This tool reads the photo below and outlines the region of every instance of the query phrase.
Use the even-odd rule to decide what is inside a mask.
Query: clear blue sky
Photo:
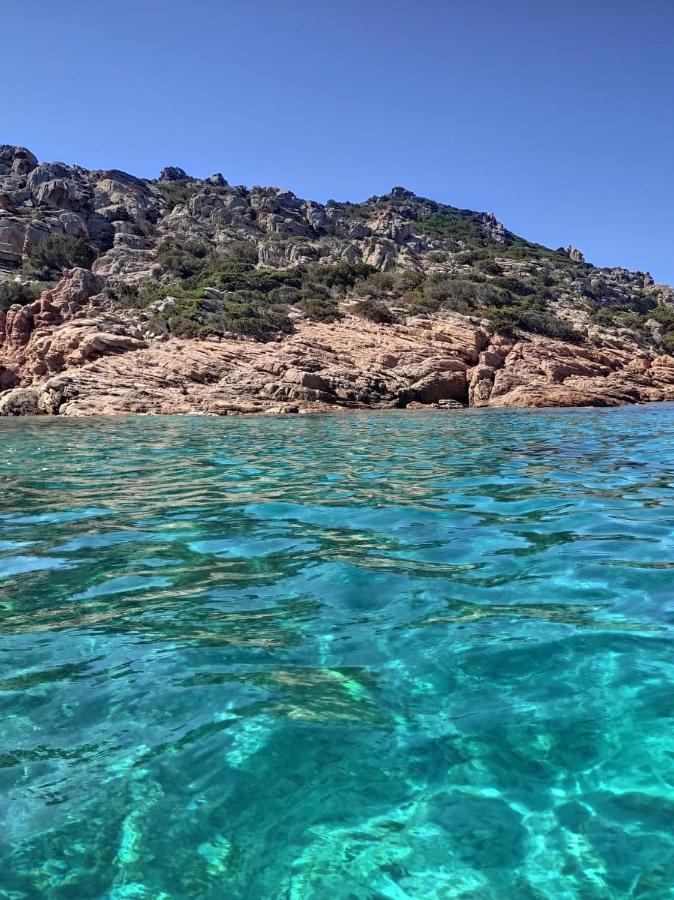
[[[650,270],[658,281],[674,281],[674,0],[568,0],[552,3],[528,0],[218,0],[35,0],[2,5],[3,84],[1,141],[29,146],[41,160],[61,160],[91,167],[115,167],[153,178],[165,164],[179,165],[198,177],[220,170],[233,183],[278,185],[315,199],[362,199],[401,184],[421,194],[464,207],[492,211],[514,231],[552,246],[574,242],[594,263]]]

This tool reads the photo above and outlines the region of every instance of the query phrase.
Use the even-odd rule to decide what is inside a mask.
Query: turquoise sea
[[[397,412],[278,418],[4,419],[0,428],[0,898],[225,898],[311,900],[434,898],[657,898],[674,896],[674,406],[651,406],[618,410]]]

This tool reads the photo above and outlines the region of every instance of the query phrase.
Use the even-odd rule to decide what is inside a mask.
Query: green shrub
[[[186,297],[181,297],[151,317],[149,324],[154,331],[184,338],[203,338],[209,336],[222,336],[228,333],[235,333],[262,340],[271,340],[279,334],[292,332],[292,323],[284,311],[272,306],[262,306],[258,303],[230,299],[206,304],[198,299]]]
[[[572,326],[550,313],[527,309],[522,307],[511,306],[497,309],[488,310],[487,314],[493,329],[497,333],[512,337],[521,331],[543,335],[558,340],[573,343],[578,343],[582,342],[582,337]]]
[[[41,286],[35,282],[27,283],[21,283],[13,281],[0,281],[0,310],[5,310],[14,304],[25,305],[32,302],[40,296],[41,290]]]
[[[299,307],[309,320],[320,322],[333,322],[343,317],[336,302],[332,300],[314,299],[306,299],[298,303]]]
[[[547,260],[558,266],[589,269],[593,268],[588,264],[571,261],[562,248],[556,250],[552,250],[542,245],[533,243],[519,237],[513,236],[507,246],[499,250],[499,255],[518,260]]]
[[[493,281],[475,281],[472,276],[456,276],[434,273],[426,279],[423,288],[423,301],[429,310],[435,310],[445,308],[461,313],[467,314],[485,306],[493,305],[495,306],[506,305],[511,302],[511,296],[496,286]]]
[[[637,313],[629,311],[618,311],[615,317],[622,326],[637,331],[643,331],[645,327],[645,319]]]
[[[59,277],[65,270],[75,267],[90,268],[96,257],[96,252],[87,242],[80,238],[61,235],[49,235],[37,244],[30,245],[28,252],[28,260],[24,267],[29,272],[44,280],[53,280]]]
[[[396,317],[386,304],[373,300],[369,299],[361,301],[354,306],[353,312],[358,316],[379,324],[392,324],[398,321]]]
[[[450,207],[443,207],[419,220],[414,227],[416,232],[434,239],[444,240],[461,241],[473,246],[482,246],[487,242],[482,226],[481,217],[476,213],[466,210],[461,210]]]
[[[531,285],[517,278],[506,276],[502,276],[494,279],[494,284],[509,293],[518,296],[525,296],[533,293],[533,289]]]
[[[449,251],[443,250],[433,250],[427,253],[427,257],[428,261],[436,263],[444,263],[449,260],[451,255]]]
[[[161,243],[157,250],[156,259],[165,271],[181,278],[186,278],[201,273],[206,266],[206,261],[210,251],[207,245],[198,241],[188,241],[183,244],[179,244],[174,241],[168,240]]]
[[[199,184],[189,179],[177,179],[172,181],[161,182],[156,185],[158,189],[165,199],[168,211],[172,209],[177,205],[185,203],[197,192]]]
[[[127,304],[137,308],[144,309],[159,301],[169,296],[181,298],[186,296],[186,292],[179,283],[172,281],[159,281],[148,278],[139,282],[135,289],[128,293],[123,294],[127,299]]]
[[[268,301],[277,305],[296,305],[305,298],[302,289],[296,286],[289,284],[281,284],[271,289],[266,296]]]
[[[375,268],[360,262],[348,262],[344,261],[336,264],[325,264],[317,263],[310,266],[306,271],[306,277],[313,283],[319,283],[331,288],[346,289],[354,286],[357,281],[368,278],[376,272]]]
[[[204,336],[209,332],[201,331],[205,323],[200,313],[198,301],[191,299],[184,299],[170,305],[164,310],[153,317],[151,323],[155,328],[159,323],[163,323],[167,332],[176,337],[197,337]]]
[[[402,271],[398,276],[397,283],[398,290],[402,293],[409,291],[413,291],[419,288],[424,282],[424,275],[420,272],[410,269]]]
[[[456,253],[453,257],[453,260],[459,265],[463,265],[474,266],[477,261],[482,258],[481,254],[475,250],[465,250]]]
[[[394,273],[377,271],[371,274],[366,278],[358,282],[358,292],[363,295],[375,297],[392,292],[397,286],[397,280]]]
[[[600,307],[592,310],[590,314],[590,318],[595,324],[606,327],[616,326],[616,311],[608,307]]]
[[[212,321],[206,321],[206,327],[215,327],[215,334],[229,331],[264,341],[272,339],[280,334],[292,332],[293,328],[292,323],[284,311],[275,307],[267,307],[254,304],[246,304],[225,303]]]
[[[649,312],[649,317],[662,324],[668,329],[670,328],[674,328],[674,308],[663,305],[659,305]]]
[[[142,220],[137,222],[132,222],[127,225],[128,233],[136,236],[145,237],[151,237],[154,233],[154,229],[152,224],[146,220]]]
[[[427,278],[423,288],[423,299],[432,308],[438,309],[444,306],[460,312],[468,312],[474,308],[476,301],[476,288],[469,282],[463,282],[451,276],[436,274],[432,274]]]
[[[252,242],[244,240],[238,240],[224,245],[213,254],[214,261],[220,261],[223,266],[240,266],[245,270],[254,268],[258,262],[258,253],[257,246]]]
[[[502,267],[492,258],[478,260],[476,263],[476,268],[487,275],[498,276],[502,275]]]
[[[662,344],[662,348],[666,353],[674,355],[674,331],[668,331],[663,337]]]

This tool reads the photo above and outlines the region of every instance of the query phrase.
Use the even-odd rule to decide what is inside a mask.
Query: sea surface
[[[674,406],[650,406],[618,410],[397,412],[274,418],[3,419],[0,426],[0,898],[225,898],[311,900],[432,898],[589,900],[674,897]]]

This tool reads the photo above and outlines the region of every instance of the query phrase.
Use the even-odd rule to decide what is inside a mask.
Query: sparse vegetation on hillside
[[[90,268],[96,257],[96,251],[83,239],[69,236],[53,234],[48,236],[39,242],[30,246],[28,252],[28,258],[24,266],[25,271],[39,279],[47,281],[56,279],[67,269],[74,267]]]
[[[171,181],[159,182],[158,189],[165,199],[167,210],[171,210],[176,206],[187,202],[194,194],[200,185],[193,179],[176,179]]]
[[[569,324],[550,312],[544,310],[528,309],[521,306],[507,306],[499,308],[488,310],[487,315],[493,330],[497,333],[511,337],[516,336],[522,332],[543,335],[558,340],[573,343],[580,343],[584,337]]]
[[[421,218],[415,225],[415,231],[431,238],[441,240],[461,241],[472,246],[480,247],[485,245],[488,240],[481,226],[479,214],[466,210],[461,210],[448,207],[443,207]]]
[[[68,166],[67,191],[62,185],[64,165],[51,163],[53,179],[34,190],[27,183],[10,198],[27,228],[39,219],[38,233],[51,232],[42,242],[20,244],[10,267],[32,280],[56,281],[71,266],[91,266],[98,250],[105,257],[98,267],[109,303],[143,312],[139,318],[166,333],[201,336],[237,332],[267,339],[290,330],[302,318],[326,323],[352,313],[385,324],[416,316],[461,314],[490,322],[492,328],[506,334],[538,333],[571,341],[583,340],[593,325],[633,331],[638,341],[659,347],[672,340],[674,326],[667,316],[672,294],[659,295],[646,275],[625,270],[595,268],[573,247],[551,249],[516,236],[492,215],[442,204],[399,187],[359,203],[330,201],[323,205],[276,188],[231,186],[220,175],[201,181],[170,165],[155,182],[139,179],[116,170],[104,174]],[[33,289],[8,287],[0,297],[0,305],[26,301]],[[87,239],[65,236],[60,232],[75,225]]]
[[[289,331],[293,327],[287,313],[294,306],[306,317],[315,321],[334,321],[340,317],[338,302],[361,279],[371,276],[375,270],[361,263],[341,263],[280,269],[268,267],[257,268],[257,250],[255,244],[245,241],[233,242],[215,251],[199,241],[190,241],[180,245],[172,241],[164,241],[157,250],[157,259],[165,273],[161,281],[147,280],[140,285],[135,300],[138,307],[149,308],[170,295],[175,301],[153,314],[152,323],[157,330],[188,336],[216,335],[232,332],[264,339]]]

